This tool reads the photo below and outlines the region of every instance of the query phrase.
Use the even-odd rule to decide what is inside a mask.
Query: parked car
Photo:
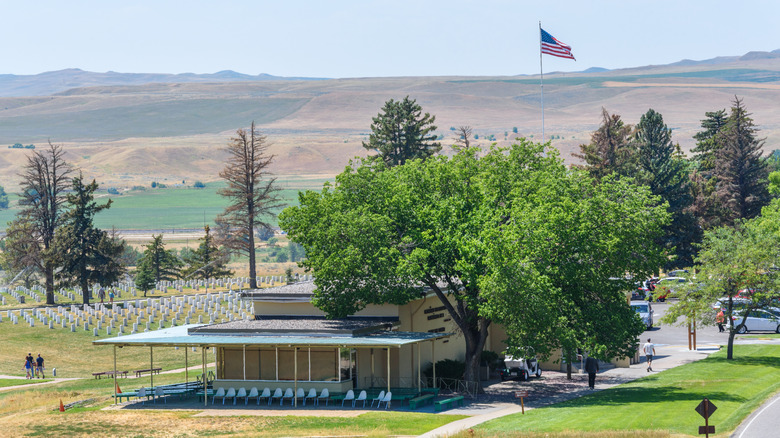
[[[667,273],[668,278],[669,277],[676,277],[687,276],[690,272],[686,269],[677,269],[679,270],[674,270]]]
[[[642,320],[648,330],[652,329],[654,323],[653,318],[654,311],[653,311],[651,303],[647,301],[632,301],[630,304]]]
[[[665,277],[660,279],[656,285],[656,290],[653,292],[652,296],[656,301],[663,302],[668,298],[669,294],[676,291],[681,285],[686,283],[689,281],[685,278],[681,277]]]
[[[762,310],[754,310],[749,313],[749,315],[742,324],[742,312],[738,312],[733,318],[735,324],[739,324],[737,327],[737,333],[746,333],[752,331],[770,331],[780,333],[780,318],[772,313]]]
[[[525,382],[531,376],[541,377],[541,371],[537,360],[535,357],[526,359],[522,358],[515,358],[511,356],[506,356],[504,362],[506,368],[499,370],[499,373],[502,381],[517,378]]]

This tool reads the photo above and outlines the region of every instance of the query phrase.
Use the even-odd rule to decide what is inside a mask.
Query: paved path
[[[755,411],[747,418],[743,422],[730,437],[734,438],[773,438],[778,436],[780,429],[780,393],[778,393]]]
[[[56,379],[49,381],[36,383],[32,383],[12,386],[5,387],[1,387],[0,391],[5,391],[17,389],[27,389],[40,386],[53,384],[58,383],[65,381],[79,380],[81,378],[56,378]]]

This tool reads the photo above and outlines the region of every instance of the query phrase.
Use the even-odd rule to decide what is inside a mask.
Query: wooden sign
[[[528,396],[528,391],[515,391],[514,394],[515,398],[529,397]]]
[[[717,408],[714,404],[712,404],[706,397],[695,409],[705,420],[708,419]]]
[[[715,427],[712,425],[708,426],[699,426],[699,434],[706,434],[706,435],[715,433]]]

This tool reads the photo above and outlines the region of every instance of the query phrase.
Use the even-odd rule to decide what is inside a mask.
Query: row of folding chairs
[[[214,394],[212,401],[212,406],[217,398],[222,398],[223,406],[226,399],[232,399],[235,406],[237,400],[243,398],[247,406],[249,399],[256,399],[259,406],[261,400],[266,400],[269,407],[273,401],[278,399],[281,407],[285,400],[290,400],[292,406],[294,403],[295,399],[302,400],[305,407],[308,400],[312,400],[317,406],[320,400],[325,400],[326,407],[330,396],[327,388],[323,389],[318,396],[316,389],[311,388],[307,394],[303,388],[298,388],[297,392],[294,393],[292,388],[287,388],[283,393],[281,388],[276,388],[273,394],[267,386],[261,393],[257,387],[253,387],[247,392],[246,388],[240,388],[237,390],[232,387],[226,389],[220,386]]]
[[[350,401],[352,402],[352,407],[354,408],[357,402],[362,401],[364,408],[368,398],[366,390],[361,390],[357,398],[355,396],[353,390],[348,390],[342,402],[342,408],[345,402]],[[380,408],[382,403],[386,403],[386,409],[388,409],[392,399],[392,392],[381,391],[377,397],[372,399],[370,407],[373,407],[375,401],[377,403],[377,407]]]

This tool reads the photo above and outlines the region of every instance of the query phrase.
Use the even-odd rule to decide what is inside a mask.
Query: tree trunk
[[[479,318],[478,323],[474,326],[470,326],[467,330],[463,330],[464,336],[466,343],[465,363],[464,380],[468,382],[474,382],[475,386],[481,393],[481,389],[478,384],[479,380],[479,371],[481,355],[485,345],[488,333],[487,328],[490,322],[483,318]]]
[[[46,299],[46,305],[55,305],[54,294],[54,267],[50,263],[46,263],[45,268],[45,277]]]
[[[250,231],[248,237],[248,245],[249,249],[248,253],[249,257],[249,274],[250,280],[249,285],[250,289],[257,289],[256,272],[256,254],[254,236],[254,229],[250,226]]]

